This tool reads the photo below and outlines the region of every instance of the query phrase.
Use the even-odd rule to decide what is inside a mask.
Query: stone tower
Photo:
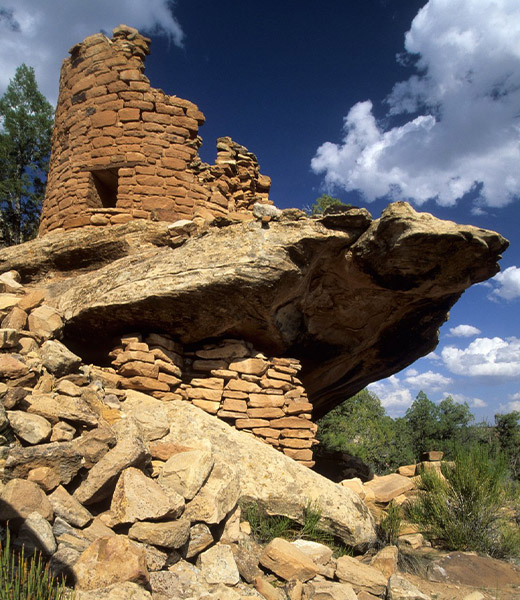
[[[217,158],[214,166],[201,162],[198,152],[201,142],[197,129],[204,123],[204,115],[193,103],[152,88],[144,72],[144,59],[149,52],[150,40],[131,27],[122,25],[114,29],[111,39],[102,34],[93,35],[73,47],[61,70],[59,99],[56,112],[48,183],[41,216],[40,236],[53,230],[124,223],[133,219],[149,219],[163,221],[225,215],[247,213],[256,202],[269,203],[270,178],[260,174],[256,157],[245,148],[226,137],[217,139]]]

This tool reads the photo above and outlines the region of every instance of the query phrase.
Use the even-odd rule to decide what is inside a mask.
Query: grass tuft
[[[41,554],[29,557],[25,557],[23,546],[20,552],[14,551],[11,547],[9,528],[6,528],[6,538],[4,544],[0,543],[0,600],[65,600],[69,591],[66,587],[64,581],[58,582],[56,578],[52,576],[47,565],[43,563]]]

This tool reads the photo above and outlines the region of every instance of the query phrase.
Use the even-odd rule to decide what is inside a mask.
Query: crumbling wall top
[[[185,218],[223,216],[232,213],[249,213],[256,202],[269,202],[270,179],[260,174],[256,156],[229,138],[219,138],[216,165],[208,165],[200,160],[198,150],[202,142],[197,130],[204,122],[204,116],[195,104],[151,87],[144,73],[144,61],[150,50],[150,40],[131,27],[120,25],[114,29],[112,39],[100,33],[90,36],[70,49],[70,57],[63,62],[53,136],[50,168],[40,227],[40,235],[52,230],[123,223],[133,219],[172,221]]]

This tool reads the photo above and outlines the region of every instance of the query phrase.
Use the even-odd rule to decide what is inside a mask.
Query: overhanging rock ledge
[[[314,420],[373,381],[389,376],[436,348],[439,328],[447,318],[449,310],[467,287],[490,278],[499,271],[497,262],[509,243],[497,233],[438,219],[429,214],[416,212],[408,203],[399,202],[389,205],[378,220],[372,220],[367,210],[357,209],[312,219],[293,209],[282,211],[279,219],[265,223],[258,219],[244,222],[193,226],[182,236],[168,224],[138,221],[102,230],[91,228],[52,234],[3,252],[0,269],[17,269],[26,280],[47,282],[47,301],[65,317],[64,340],[82,356],[109,347],[111,337],[131,331],[162,331],[187,344],[213,338],[232,337],[247,340],[266,353],[300,359],[303,366],[301,376],[313,406]]]

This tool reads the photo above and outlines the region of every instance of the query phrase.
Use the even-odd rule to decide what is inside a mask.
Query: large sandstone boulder
[[[203,445],[209,439],[215,457],[232,457],[232,466],[236,483],[230,478],[225,465],[221,463],[202,488],[188,508],[196,504],[210,522],[214,522],[213,515],[221,517],[232,508],[231,501],[235,502],[239,498],[257,502],[272,514],[280,514],[301,521],[309,503],[315,503],[322,509],[322,525],[351,545],[361,546],[375,542],[374,525],[368,509],[355,493],[328,480],[244,432],[238,431],[189,403],[178,401],[173,401],[168,404],[170,432],[163,440],[188,446]],[[229,501],[225,507],[221,503]]]
[[[252,341],[257,347],[276,356],[289,355],[303,361],[302,377],[317,418],[371,382],[399,371],[437,346],[437,329],[446,320],[448,311],[465,289],[494,275],[498,270],[497,261],[508,242],[493,232],[440,220],[428,214],[415,212],[407,203],[391,204],[375,222],[365,209],[352,209],[344,213],[311,219],[296,211],[283,211],[278,220],[267,224],[255,221],[210,228],[201,235],[195,233],[179,247],[172,243],[167,223],[133,223],[107,229],[55,233],[2,252],[0,271],[17,269],[25,280],[40,280],[57,271],[61,275],[47,286],[46,303],[63,315],[65,340],[74,352],[86,354],[102,349],[111,335],[119,331],[162,330],[185,343],[220,336],[231,336]]]

